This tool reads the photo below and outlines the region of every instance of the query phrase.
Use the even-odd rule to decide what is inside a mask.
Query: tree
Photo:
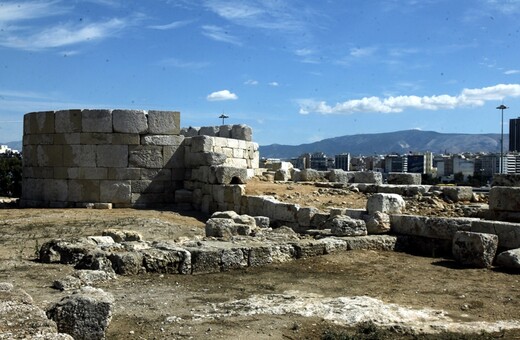
[[[0,155],[0,195],[4,196],[15,197],[20,197],[22,190],[22,158],[21,154],[8,151],[9,152]]]

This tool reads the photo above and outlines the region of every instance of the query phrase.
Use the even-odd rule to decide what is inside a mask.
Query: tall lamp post
[[[218,117],[222,119],[222,125],[224,125],[226,117],[227,118],[229,118],[229,116],[224,114],[224,113],[222,114]]]
[[[500,174],[504,173],[504,169],[503,158],[504,154],[503,147],[503,122],[504,110],[509,108],[502,104],[499,106],[495,108],[501,110],[501,146],[500,161],[499,172]]]

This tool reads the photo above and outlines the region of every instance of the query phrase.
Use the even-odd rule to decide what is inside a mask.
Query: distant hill
[[[292,146],[288,145],[273,144],[259,147],[261,158],[280,158],[285,159],[298,156],[304,153],[323,152],[329,156],[345,153],[349,153],[356,156],[361,155],[387,154],[396,153],[402,154],[410,152],[456,153],[465,152],[500,152],[500,134],[469,134],[441,133],[431,131],[407,130],[387,133],[348,135],[321,140],[317,142]],[[504,135],[504,151],[508,150],[508,135]]]
[[[0,142],[0,145],[6,145],[11,149],[16,150],[20,152],[22,151],[22,147],[23,145],[22,141],[14,141],[12,142]]]

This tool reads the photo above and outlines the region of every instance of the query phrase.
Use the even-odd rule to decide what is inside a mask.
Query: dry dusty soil
[[[360,321],[372,301],[398,313],[404,320],[418,310],[429,309],[417,322],[419,328],[430,329],[453,325],[488,325],[496,332],[488,335],[470,335],[465,338],[520,338],[520,332],[513,330],[499,330],[500,325],[520,325],[520,275],[495,270],[458,268],[450,259],[419,257],[397,252],[351,251],[279,264],[220,273],[199,275],[171,275],[149,274],[119,278],[96,286],[115,295],[115,304],[113,318],[107,333],[107,339],[344,339],[356,338],[375,339],[460,338],[464,336],[442,333],[433,337],[407,331],[407,323],[394,322],[389,331],[381,331],[368,322],[354,328],[353,319]],[[44,308],[66,294],[51,288],[52,282],[71,273],[74,269],[66,265],[37,263],[35,253],[39,246],[49,239],[96,235],[108,227],[139,231],[146,240],[170,240],[203,236],[206,215],[162,210],[25,209],[0,209],[0,282],[8,282],[27,291],[39,307]],[[367,200],[364,195],[353,192],[327,192],[310,185],[294,185],[253,182],[247,189],[249,194],[274,194],[280,199],[321,207],[339,206],[362,208]],[[386,321],[386,314],[374,314],[374,323]],[[361,301],[358,311],[351,308],[348,301]],[[342,316],[351,312],[355,315],[349,319]]]

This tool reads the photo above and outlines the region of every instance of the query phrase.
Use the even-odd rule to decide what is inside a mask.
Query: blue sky
[[[507,133],[507,119],[520,116],[520,0],[332,0],[328,1],[278,0],[248,1],[228,0],[154,0],[142,1],[120,0],[60,0],[0,1],[0,142],[22,140],[22,114],[33,111],[78,108],[118,108],[180,110],[182,127],[220,125],[218,116],[224,113],[229,116],[225,123],[250,125],[259,144],[301,144],[337,136],[413,129],[465,133],[500,133],[500,112],[495,108],[503,102],[509,109],[504,113]]]

